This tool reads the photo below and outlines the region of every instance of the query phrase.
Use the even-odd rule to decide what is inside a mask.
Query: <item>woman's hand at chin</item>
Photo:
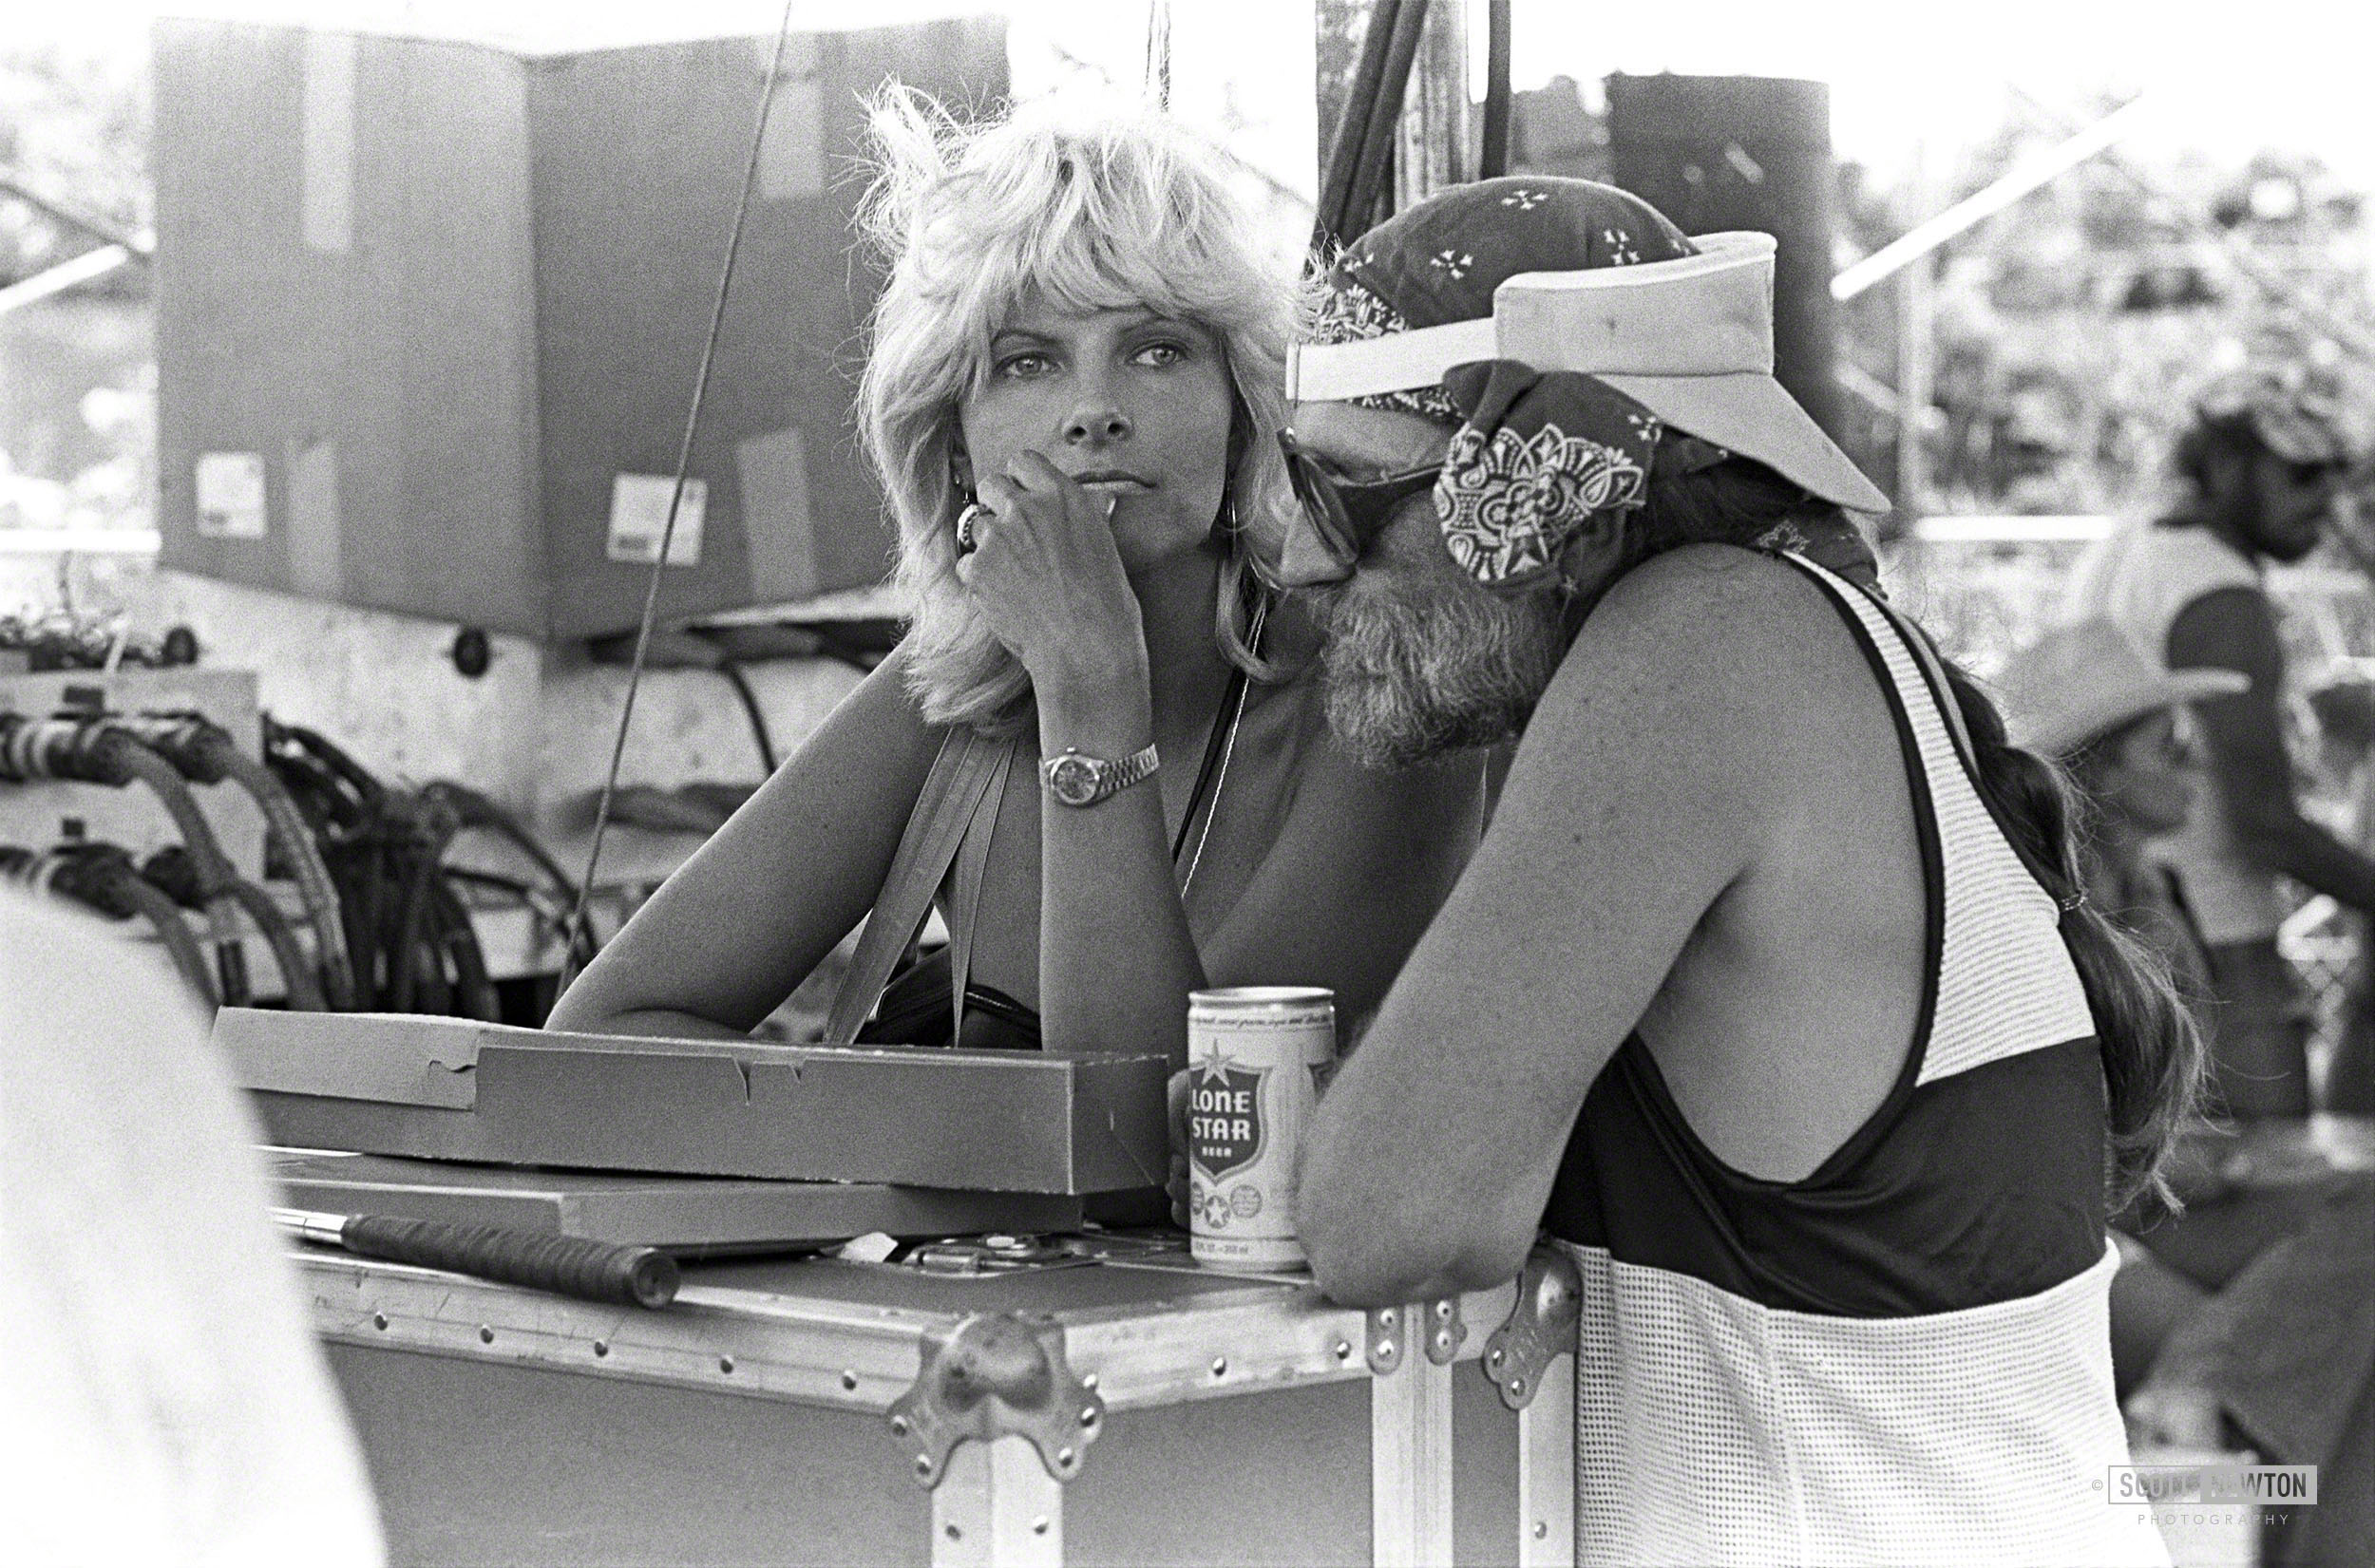
[[[1003,474],[982,478],[976,490],[989,516],[977,518],[973,530],[978,548],[959,559],[958,574],[977,599],[996,636],[1021,661],[1043,703],[1055,696],[1103,707],[1106,701],[1147,704],[1148,675],[1141,611],[1114,542],[1109,501],[1079,486],[1037,451],[1026,451],[1008,463]]]

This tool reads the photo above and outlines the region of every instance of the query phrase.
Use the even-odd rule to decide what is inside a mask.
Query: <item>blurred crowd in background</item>
[[[2174,494],[2166,458],[2199,385],[2247,364],[2282,364],[2333,402],[2360,452],[2375,452],[2375,302],[2369,298],[2371,211],[2364,180],[2331,167],[2313,147],[2274,143],[2243,154],[2121,148],[2083,161],[1945,246],[1931,261],[1917,310],[1892,286],[1845,301],[1836,312],[1841,443],[1899,503],[1882,526],[1898,592],[1957,654],[1985,675],[2045,628],[2062,575],[2111,518],[2154,515]],[[148,268],[135,263],[0,318],[0,529],[138,529],[153,526],[155,421]],[[0,44],[0,168],[25,189],[0,189],[0,291],[88,247],[96,231],[143,236],[151,225],[144,54],[23,37]],[[2364,738],[2337,716],[2356,707],[2318,693],[2375,681],[2375,466],[2363,460],[2339,492],[2327,545],[2304,563],[2276,569],[2270,587],[2282,607],[2304,809],[2343,830],[2354,820],[2366,765]],[[2120,94],[2047,93],[2006,85],[1993,133],[1932,141],[1909,126],[1915,151],[1883,170],[1840,157],[1833,213],[1840,266],[1847,266],[2118,107]],[[1308,126],[1287,135],[1263,91],[1229,78],[1198,107],[1202,129],[1233,157],[1246,195],[1274,219],[1284,263],[1309,227]],[[1510,147],[1514,167],[1609,179],[1606,112],[1598,82],[1560,75],[1518,97]],[[1079,28],[1018,26],[1013,37],[1017,92],[1111,73],[1086,23]],[[1900,436],[1892,387],[1902,380],[1909,331],[1923,334],[1930,396],[1910,440]],[[2341,971],[2350,955],[2311,909],[2290,939],[2308,972]],[[1934,538],[1920,525],[1932,518],[2056,520]]]

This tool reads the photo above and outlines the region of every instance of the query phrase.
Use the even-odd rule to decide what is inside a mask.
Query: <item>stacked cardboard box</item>
[[[263,588],[545,637],[593,635],[630,628],[640,611],[751,143],[773,38],[696,38],[603,47],[169,19],[154,33],[162,523],[165,565]],[[854,438],[850,406],[877,273],[852,235],[864,95],[894,76],[960,108],[1006,92],[1003,22],[975,19],[792,35],[784,57],[659,606],[670,616],[777,601],[878,581],[891,542]]]

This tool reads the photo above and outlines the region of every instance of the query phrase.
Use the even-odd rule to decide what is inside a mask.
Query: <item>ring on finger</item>
[[[979,546],[975,530],[978,520],[990,514],[987,507],[977,501],[965,506],[957,518],[954,531],[958,556],[969,555]]]

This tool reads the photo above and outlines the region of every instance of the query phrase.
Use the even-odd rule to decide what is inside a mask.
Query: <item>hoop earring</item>
[[[1207,538],[1233,544],[1239,538],[1243,529],[1233,484],[1225,493],[1221,506]]]

